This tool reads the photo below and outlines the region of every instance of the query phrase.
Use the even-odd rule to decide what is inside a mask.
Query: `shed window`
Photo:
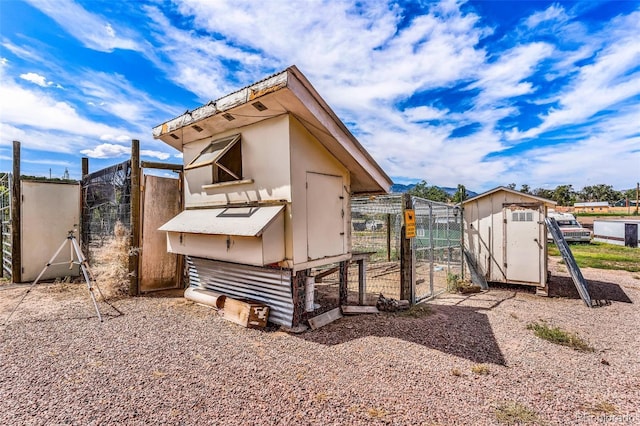
[[[533,212],[525,212],[519,211],[521,212],[512,212],[512,221],[515,222],[529,222],[533,221]]]
[[[213,141],[197,156],[185,167],[185,171],[203,167],[212,167],[212,183],[228,182],[242,180],[242,164],[241,135],[238,134]]]

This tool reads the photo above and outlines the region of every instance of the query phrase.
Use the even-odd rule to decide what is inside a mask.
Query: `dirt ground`
[[[272,329],[261,331],[245,329],[221,319],[215,311],[187,301],[177,292],[145,297],[112,299],[122,315],[101,302],[104,323],[98,321],[85,284],[40,284],[22,301],[8,325],[0,326],[0,424],[357,424],[578,424],[640,424],[640,308],[640,274],[621,271],[582,270],[601,306],[589,309],[580,300],[563,266],[553,262],[552,298],[539,297],[521,288],[498,288],[472,295],[445,294],[427,304],[429,309],[402,314],[382,313],[377,315],[346,317],[318,330],[295,335]],[[580,352],[539,339],[526,325],[536,320],[576,333],[588,342],[594,351]],[[29,286],[0,284],[0,321],[1,325]]]

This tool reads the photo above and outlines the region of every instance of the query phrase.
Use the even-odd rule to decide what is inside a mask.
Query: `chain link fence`
[[[461,278],[463,274],[462,265],[462,217],[461,210],[457,207],[416,197],[412,197],[416,220],[416,236],[413,240],[413,248],[415,255],[415,296],[417,301],[440,294],[447,290],[448,283],[456,277]]]
[[[403,194],[393,194],[376,197],[354,197],[351,202],[352,220],[352,253],[368,253],[365,304],[373,304],[381,293],[388,298],[400,299],[402,266],[401,258],[401,231],[404,224]],[[459,207],[411,196],[411,203],[415,212],[416,235],[411,241],[411,260],[405,264],[414,269],[413,293],[416,301],[434,296],[447,290],[447,284],[455,276],[461,278],[463,274],[462,263],[462,217]],[[349,268],[349,303],[357,302],[358,292],[358,268],[353,263]]]
[[[11,189],[12,177],[10,173],[2,173],[0,176],[0,231],[1,235],[0,242],[1,257],[2,261],[0,267],[0,276],[10,278],[12,271],[12,239],[11,216]]]

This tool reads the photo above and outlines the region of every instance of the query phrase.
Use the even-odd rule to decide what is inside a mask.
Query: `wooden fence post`
[[[12,272],[12,282],[17,283],[22,282],[21,243],[21,201],[22,201],[20,180],[20,160],[21,154],[19,141],[13,141],[13,174],[11,200],[12,205],[11,214],[11,222],[12,244],[11,250]]]
[[[80,206],[79,227],[78,238],[80,242],[80,247],[85,257],[89,258],[88,248],[86,242],[84,230],[85,220],[85,194],[84,181],[85,177],[89,174],[89,159],[86,157],[82,157],[81,161],[80,200]]]
[[[131,178],[130,213],[130,225],[131,229],[130,240],[129,265],[129,275],[130,279],[129,286],[129,292],[130,296],[136,296],[139,292],[139,276],[140,238],[140,172],[140,153],[139,140],[132,140],[131,163]]]
[[[401,234],[401,257],[400,261],[401,273],[401,277],[400,300],[408,300],[412,303],[414,303],[413,296],[412,298],[414,284],[413,280],[414,276],[413,271],[413,250],[411,238],[406,238],[406,228],[404,211],[408,209],[413,209],[412,199],[410,194],[406,193],[403,196],[403,208]]]

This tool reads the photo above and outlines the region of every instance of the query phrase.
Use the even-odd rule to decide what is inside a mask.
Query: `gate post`
[[[140,220],[140,157],[139,140],[132,140],[131,163],[130,225],[131,229],[130,240],[129,265],[129,275],[130,279],[129,288],[129,295],[134,296],[138,295],[139,289],[139,270]]]
[[[13,141],[13,174],[11,200],[12,205],[11,214],[12,252],[11,256],[12,266],[12,283],[18,283],[22,282],[21,241],[21,200],[22,202],[21,191],[20,164],[20,141]]]
[[[406,237],[405,210],[413,209],[413,202],[410,194],[406,193],[403,196],[403,208],[401,234],[401,252],[400,267],[401,271],[400,296],[400,300],[409,300],[411,304],[415,304],[415,288],[414,259],[413,240]]]
[[[89,161],[88,157],[81,157],[81,164],[80,195],[80,209],[78,238],[80,243],[80,249],[87,259],[89,259],[89,254],[87,244],[87,236],[85,230],[86,221],[85,216],[86,193],[84,185],[86,176],[89,174]]]

